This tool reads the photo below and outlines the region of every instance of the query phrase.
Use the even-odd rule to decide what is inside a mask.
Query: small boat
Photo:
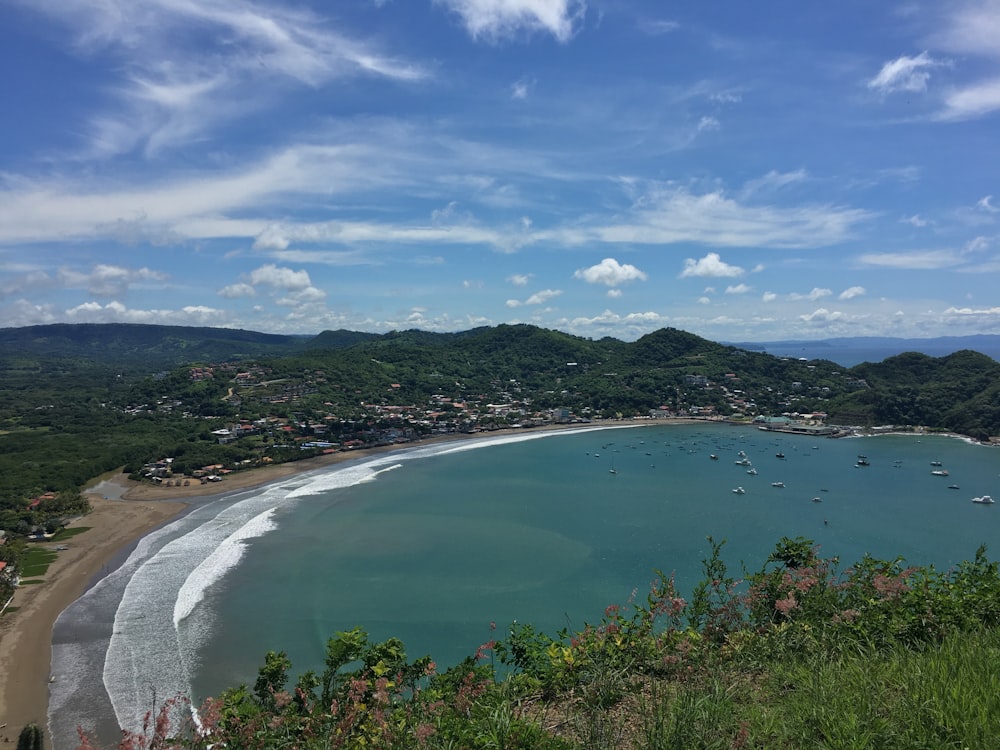
[[[819,503],[823,502],[821,497],[816,496],[818,497],[813,497],[812,500],[813,503]]]
[[[743,495],[741,494],[745,494],[745,490],[742,486],[738,486],[732,490],[733,493]]]
[[[718,460],[719,457],[715,454],[710,454],[710,456],[709,456],[711,460]]]
[[[785,455],[783,452],[779,452],[775,454],[777,458],[782,459],[786,458],[785,457]]]
[[[940,461],[931,461],[930,464],[932,466],[938,467],[942,466],[942,462]]]
[[[952,484],[948,486],[949,489],[953,489],[955,490],[960,489],[959,485],[953,484]]]
[[[935,470],[931,471],[931,474],[935,476],[948,476],[949,472],[946,470],[941,469],[943,470]]]
[[[855,465],[857,467],[863,467],[870,466],[870,462],[865,458],[859,458]]]
[[[982,504],[994,504],[995,502],[993,498],[989,495],[982,495],[984,496],[971,498],[973,503]]]
[[[780,481],[770,483],[772,487],[780,488],[784,488],[785,484],[784,483]]]

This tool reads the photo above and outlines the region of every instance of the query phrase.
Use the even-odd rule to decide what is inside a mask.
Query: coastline
[[[566,429],[599,429],[697,423],[705,420],[683,419],[661,420],[620,420],[583,424],[548,425],[537,428],[513,428],[488,432],[447,434],[416,441],[341,452],[231,474],[221,483],[168,487],[149,485],[129,480],[125,474],[100,477],[84,492],[93,507],[90,513],[71,522],[68,527],[85,527],[89,530],[72,538],[49,567],[41,583],[18,587],[11,606],[18,609],[0,620],[0,726],[0,740],[15,738],[23,726],[34,723],[47,728],[53,627],[57,618],[99,578],[108,573],[121,553],[152,531],[182,514],[194,498],[205,499],[261,486],[299,474],[392,451],[437,443],[525,434],[542,436]],[[46,745],[51,748],[51,739],[46,731]]]

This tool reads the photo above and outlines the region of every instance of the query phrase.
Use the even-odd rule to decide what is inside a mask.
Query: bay
[[[997,552],[1000,509],[972,504],[973,495],[1000,495],[1000,452],[946,436],[889,435],[837,440],[764,432],[747,427],[669,424],[627,428],[534,433],[415,447],[304,475],[207,503],[146,538],[122,565],[63,614],[54,632],[53,664],[62,676],[53,686],[49,723],[57,747],[71,747],[79,723],[109,742],[117,725],[137,725],[155,697],[183,693],[199,699],[240,683],[252,685],[267,650],[286,650],[295,672],[321,670],[325,641],[336,632],[360,626],[374,639],[401,638],[411,657],[430,654],[442,669],[461,660],[517,619],[551,634],[599,620],[606,605],[644,596],[657,568],[674,575],[682,594],[694,588],[710,546],[705,537],[725,539],[724,556],[734,574],[759,567],[781,536],[812,538],[825,554],[853,563],[866,553],[945,569],[974,555],[980,543]],[[741,450],[751,460],[756,476],[737,463]],[[94,674],[103,672],[103,692],[95,693]],[[857,467],[858,453],[867,455],[869,466]],[[937,461],[950,475],[933,476]]]
[[[644,595],[657,568],[674,575],[682,592],[689,592],[700,578],[701,562],[711,550],[707,538],[726,539],[724,554],[733,571],[758,568],[781,536],[805,536],[819,543],[822,552],[852,562],[866,553],[946,568],[972,556],[979,544],[997,542],[995,514],[968,499],[997,488],[996,451],[943,436],[885,436],[835,441],[724,426],[706,427],[669,426],[563,435],[427,457],[379,474],[377,481],[324,491],[273,515],[277,531],[249,541],[245,560],[214,589],[205,604],[213,623],[200,651],[194,690],[204,696],[250,677],[267,649],[285,649],[298,669],[320,669],[324,643],[333,633],[361,625],[375,639],[401,637],[411,656],[429,654],[444,666],[456,663],[480,646],[516,619],[551,633],[597,621],[606,606]],[[737,463],[741,450],[751,459],[756,476]],[[938,460],[949,470],[947,479],[930,474]],[[856,466],[859,451],[868,455],[869,466]],[[948,489],[960,480],[969,489]]]

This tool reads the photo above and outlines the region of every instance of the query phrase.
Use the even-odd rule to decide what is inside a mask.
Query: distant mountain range
[[[849,368],[862,362],[880,362],[890,357],[907,352],[916,352],[935,357],[941,357],[962,350],[973,350],[1000,361],[1000,335],[983,335],[954,336],[930,338],[856,337],[833,338],[818,340],[789,340],[765,342],[722,342],[748,350],[765,352],[774,356],[813,359],[827,359]]]
[[[0,351],[4,357],[39,356],[99,360],[143,368],[168,368],[184,362],[216,361],[288,356],[316,349],[345,349],[360,343],[382,339],[392,340],[398,333],[381,334],[343,330],[324,331],[316,335],[277,335],[237,329],[129,324],[54,324],[16,328],[0,328]],[[961,350],[974,350],[1000,362],[1000,334],[916,339],[884,337],[850,337],[815,340],[789,340],[762,342],[717,342],[722,344],[781,357],[830,360],[844,367],[852,367],[863,362],[877,363],[901,353],[916,352],[939,358]],[[424,340],[427,345],[475,334],[475,330],[449,334],[413,331],[407,332],[407,338],[413,342]]]

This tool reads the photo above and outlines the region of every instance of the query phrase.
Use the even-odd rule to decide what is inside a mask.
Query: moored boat
[[[994,504],[995,502],[993,498],[989,495],[984,495],[980,497],[976,497],[972,498],[972,502],[978,504]]]

